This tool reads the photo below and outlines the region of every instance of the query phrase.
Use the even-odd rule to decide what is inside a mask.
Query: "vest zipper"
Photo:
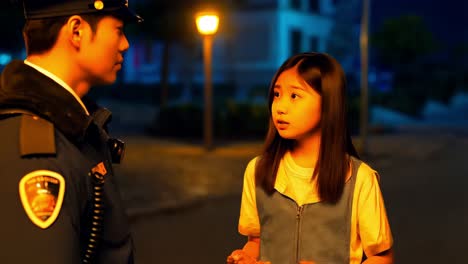
[[[296,229],[296,239],[297,237],[296,244],[296,259],[295,263],[299,263],[300,245],[300,236],[302,213],[304,208],[303,206],[299,206],[297,209],[296,220],[297,220]]]

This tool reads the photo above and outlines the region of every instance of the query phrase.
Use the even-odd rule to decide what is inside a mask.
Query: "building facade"
[[[284,60],[293,54],[306,51],[324,51],[329,33],[333,24],[333,17],[335,10],[335,0],[246,0],[232,12],[228,14],[221,20],[220,29],[214,38],[213,51],[213,83],[229,83],[234,89],[233,94],[237,100],[248,100],[262,89],[266,89],[274,73]],[[128,63],[124,66],[124,81],[128,83],[141,83],[148,84],[161,82],[161,59],[163,47],[161,43],[155,42],[149,44],[136,42],[132,46],[125,56]],[[168,79],[170,83],[185,83],[187,87],[196,84],[202,84],[204,80],[203,70],[202,41],[201,36],[196,36],[198,44],[193,47],[186,47],[180,44],[172,45],[170,52],[169,74]]]

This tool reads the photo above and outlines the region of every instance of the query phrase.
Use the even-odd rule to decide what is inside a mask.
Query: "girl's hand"
[[[257,264],[257,263],[256,259],[253,258],[240,249],[233,251],[230,256],[227,257],[227,264]]]

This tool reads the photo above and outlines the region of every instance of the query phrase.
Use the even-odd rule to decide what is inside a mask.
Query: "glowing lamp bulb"
[[[209,14],[201,14],[196,17],[196,22],[197,28],[200,34],[205,35],[212,35],[216,33],[218,28],[219,22],[219,18],[217,15]]]

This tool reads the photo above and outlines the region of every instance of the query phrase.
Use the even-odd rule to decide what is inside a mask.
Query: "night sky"
[[[385,19],[407,14],[413,14],[421,16],[439,41],[451,44],[464,42],[468,43],[468,0],[371,0],[371,15],[372,23],[369,30],[373,31],[377,29]],[[11,0],[0,0],[0,8],[5,8],[5,6],[11,6]]]
[[[375,30],[376,27],[382,23],[382,21],[388,18],[408,14],[413,14],[421,16],[439,41],[451,44],[464,42],[468,42],[468,0],[371,0],[371,15],[373,23],[370,30]]]

